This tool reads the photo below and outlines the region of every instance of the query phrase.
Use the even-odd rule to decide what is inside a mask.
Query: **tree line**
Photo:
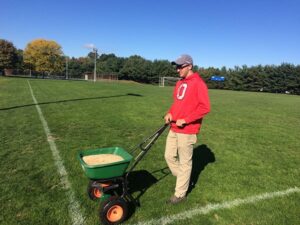
[[[10,73],[39,75],[54,76],[65,76],[67,71],[68,77],[77,78],[82,78],[84,74],[93,73],[94,70],[95,52],[89,52],[86,57],[70,58],[64,55],[60,45],[55,42],[42,39],[34,40],[28,44],[24,50],[16,49],[12,42],[0,38],[0,74],[10,74]],[[280,65],[259,65],[249,67],[245,65],[232,68],[215,68],[213,67],[205,68],[194,65],[194,70],[200,73],[203,78],[206,82],[209,88],[234,90],[249,91],[259,91],[277,93],[288,93],[300,95],[300,65],[296,65],[288,63],[283,63]],[[121,80],[132,80],[138,82],[153,84],[158,83],[160,77],[166,76],[177,77],[178,75],[175,69],[168,60],[147,60],[140,56],[136,55],[128,57],[119,57],[114,54],[102,54],[96,56],[96,67],[97,75],[115,75]],[[226,80],[220,82],[211,80],[211,76],[223,76]]]

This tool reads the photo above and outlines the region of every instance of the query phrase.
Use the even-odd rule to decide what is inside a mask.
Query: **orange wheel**
[[[97,188],[93,188],[93,194],[95,197],[96,198],[100,198],[101,197],[103,193]]]
[[[118,197],[114,196],[116,197],[111,197],[111,198],[103,202],[100,206],[100,210],[99,214],[101,222],[104,224],[118,224],[122,222],[126,219],[128,212],[128,207],[127,202],[122,198]]]
[[[108,209],[106,216],[109,221],[112,222],[116,222],[120,220],[123,216],[123,208],[121,206],[117,205],[113,205],[112,207]]]
[[[103,195],[103,191],[102,193],[101,188],[100,189],[96,187],[95,186],[95,185],[99,185],[101,187],[106,187],[110,186],[112,184],[108,183],[99,183],[96,181],[90,181],[87,188],[87,193],[90,199],[95,200],[101,198]]]

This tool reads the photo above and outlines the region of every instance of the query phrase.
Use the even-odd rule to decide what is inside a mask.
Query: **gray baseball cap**
[[[186,54],[181,55],[178,59],[175,59],[177,60],[170,63],[173,65],[181,65],[186,64],[193,65],[193,60],[191,56]]]

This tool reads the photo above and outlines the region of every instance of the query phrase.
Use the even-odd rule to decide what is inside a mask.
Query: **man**
[[[197,134],[199,133],[203,118],[210,110],[210,105],[207,86],[198,73],[193,71],[193,60],[191,56],[187,55],[183,55],[171,64],[175,65],[181,79],[176,84],[173,95],[174,101],[168,112],[164,118],[166,123],[170,123],[171,128],[167,137],[165,153],[165,159],[173,175],[177,177],[176,182],[175,193],[167,202],[171,204],[176,204],[185,200],[190,181],[192,166],[193,147],[197,140]]]

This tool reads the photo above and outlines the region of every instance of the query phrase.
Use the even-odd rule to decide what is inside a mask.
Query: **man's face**
[[[176,68],[177,72],[178,72],[180,77],[183,78],[185,78],[188,74],[191,69],[192,66],[187,64],[182,64],[184,65],[177,65]]]

